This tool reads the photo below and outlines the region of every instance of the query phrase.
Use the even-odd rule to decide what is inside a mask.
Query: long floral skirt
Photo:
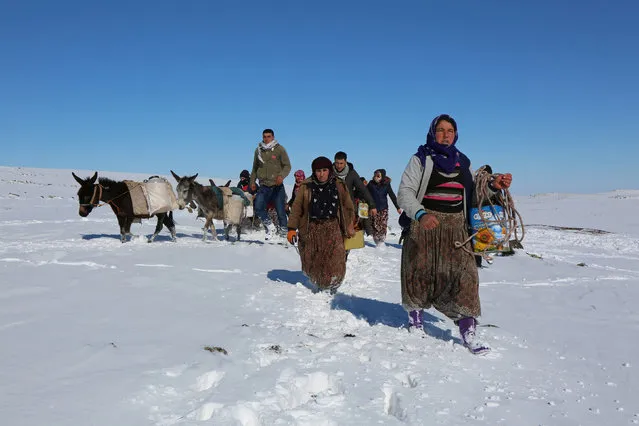
[[[401,265],[401,281],[402,303],[406,310],[427,309],[433,306],[448,317],[455,320],[465,317],[478,317],[481,313],[478,274],[474,256],[461,248],[455,248],[454,243],[464,241],[468,236],[463,213],[450,213],[430,212],[436,215],[440,223],[437,227],[431,230],[424,230],[416,220],[412,222],[409,234],[403,243]],[[466,245],[470,250],[470,242]]]
[[[346,254],[344,246],[344,239],[337,219],[321,221],[311,221],[308,225],[308,231],[301,236],[298,244],[302,266],[302,270],[312,283],[318,286],[321,290],[335,288],[340,286],[344,278],[346,270]]]
[[[372,217],[373,237],[375,243],[381,243],[385,241],[387,235],[388,217],[388,208],[383,210],[378,210],[377,215]]]

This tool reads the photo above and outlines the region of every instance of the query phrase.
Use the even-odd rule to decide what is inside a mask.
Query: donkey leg
[[[232,226],[231,224],[226,224],[228,223],[224,222],[224,237],[226,241],[228,241],[230,237],[229,236],[230,231]]]
[[[215,222],[212,218],[211,221],[210,226],[211,238],[213,241],[217,241],[218,240],[217,235],[217,231],[215,226]]]
[[[164,217],[166,216],[166,213],[160,213],[156,215],[157,217],[157,222],[155,230],[153,234],[148,238],[148,242],[150,243],[154,241],[154,240],[160,232],[162,230]]]
[[[209,229],[210,229],[212,222],[212,220],[211,219],[207,217],[205,221],[205,223],[202,229],[203,231],[202,241],[205,242],[207,241],[207,234]]]
[[[134,217],[130,216],[132,217],[126,217],[125,220],[125,235],[129,237],[130,241],[131,240],[136,236],[131,233],[131,226],[134,220]]]
[[[126,241],[126,218],[122,216],[117,216],[118,221],[120,228],[120,235],[121,243],[125,243]]]
[[[174,243],[176,240],[176,235],[175,224],[173,220],[173,213],[171,210],[165,217],[163,221],[164,225],[168,228],[171,235],[171,239]]]

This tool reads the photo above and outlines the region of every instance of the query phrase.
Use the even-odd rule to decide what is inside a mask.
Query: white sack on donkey
[[[212,186],[203,186],[194,180],[199,175],[181,177],[172,171],[171,172],[178,183],[176,189],[178,196],[178,207],[181,209],[185,208],[190,202],[195,202],[205,215],[205,224],[203,228],[203,241],[207,240],[207,231],[210,230],[214,237],[217,235],[213,221],[215,219],[224,221],[225,239],[229,240],[229,234],[231,227],[235,226],[237,230],[237,240],[240,240],[241,232],[241,224],[246,215],[247,208],[251,203],[242,190],[238,188]]]
[[[153,176],[141,182],[127,180],[124,181],[130,192],[135,214],[144,215],[153,215],[159,213],[165,213],[178,208],[178,203],[171,184],[167,179],[157,176]]]

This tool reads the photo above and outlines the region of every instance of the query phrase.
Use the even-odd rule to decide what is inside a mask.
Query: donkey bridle
[[[85,206],[97,207],[99,206],[100,198],[101,200],[103,188],[101,184],[94,184],[93,187],[93,193],[91,199],[89,203],[80,203],[80,206],[87,207]]]

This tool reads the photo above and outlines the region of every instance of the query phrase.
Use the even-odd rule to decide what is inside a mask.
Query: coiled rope
[[[491,191],[492,183],[499,175],[490,173],[488,166],[482,166],[475,172],[475,195],[477,202],[479,214],[485,227],[489,229],[496,224],[498,224],[508,231],[504,241],[508,241],[510,245],[517,245],[521,246],[525,233],[522,217],[515,207],[513,199],[508,188],[502,189],[495,192]],[[492,263],[492,258],[487,251],[490,246],[479,252],[475,252],[468,248],[468,242],[479,233],[474,231],[467,239],[462,242],[455,242],[455,247],[463,250],[474,255],[479,255],[489,263]],[[494,206],[498,205],[502,207],[505,215],[502,219],[493,216],[493,220],[488,221],[481,212],[484,205],[490,206],[491,211],[495,211]]]

